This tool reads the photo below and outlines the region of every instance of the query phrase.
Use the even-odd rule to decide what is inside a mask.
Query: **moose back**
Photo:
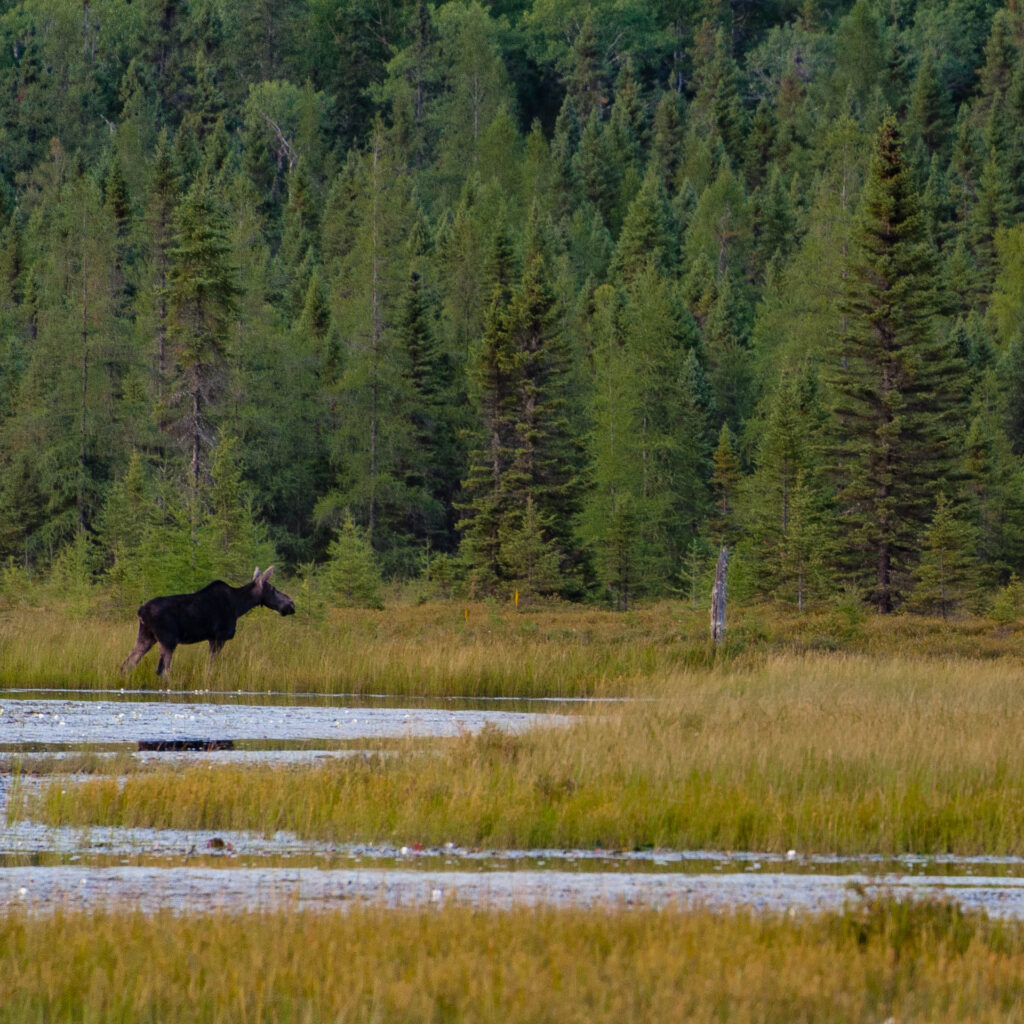
[[[277,590],[268,581],[275,567],[271,566],[263,572],[256,568],[251,582],[237,588],[218,580],[193,593],[156,597],[146,602],[138,609],[139,629],[135,645],[120,668],[123,675],[135,667],[154,644],[158,644],[160,652],[156,673],[169,680],[173,653],[178,644],[209,642],[210,662],[226,641],[235,636],[237,619],[259,605],[273,609],[283,615],[295,614],[295,603],[289,596]]]

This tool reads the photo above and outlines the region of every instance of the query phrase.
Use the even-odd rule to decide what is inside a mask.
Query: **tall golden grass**
[[[369,905],[326,914],[293,911],[185,916],[124,910],[31,916],[15,911],[0,915],[0,1022],[69,1021],[227,1024],[273,1022],[475,1022],[479,1024],[616,1024],[633,1021],[935,1021],[1006,1022],[1024,1017],[1024,927],[965,914],[946,904],[901,904],[884,901],[833,915],[785,917],[680,910],[482,910],[451,906],[438,910],[387,910]]]
[[[513,697],[604,695],[621,691],[620,680],[652,670],[662,659],[707,655],[702,639],[686,638],[687,631],[698,624],[661,607],[619,617],[599,610],[559,609],[529,614],[481,605],[442,604],[377,610],[335,609],[316,620],[284,619],[257,609],[239,623],[238,636],[226,646],[208,672],[207,645],[177,648],[171,684],[156,676],[156,651],[149,653],[125,681],[118,670],[134,642],[137,622],[101,616],[80,616],[58,608],[0,608],[0,687],[67,687],[85,689],[120,687],[334,693],[509,696]]]
[[[137,626],[134,616],[53,606],[38,608],[0,603],[0,689],[18,687],[197,689],[330,693],[370,693],[522,697],[630,695],[638,680],[655,680],[683,669],[755,664],[772,655],[835,651],[934,658],[1002,659],[1019,657],[1024,647],[1024,625],[976,618],[953,623],[913,616],[878,617],[847,609],[827,609],[799,616],[778,608],[740,607],[733,611],[726,646],[717,652],[707,644],[707,615],[678,602],[666,602],[619,614],[574,605],[516,609],[510,604],[396,604],[384,610],[332,609],[314,619],[301,615],[287,619],[257,609],[239,623],[238,636],[226,646],[209,672],[206,644],[178,648],[171,684],[156,677],[154,651],[123,681],[118,669],[134,642]]]
[[[540,729],[514,738],[494,729],[427,747],[411,741],[385,757],[339,761],[310,768],[197,767],[51,785],[33,799],[13,799],[9,813],[53,822],[286,830],[336,841],[453,842],[473,847],[645,847],[903,853],[1024,854],[1024,707],[1021,665],[1017,660],[917,659],[894,656],[780,655],[715,670],[675,669],[623,680],[635,700],[592,706],[569,728]]]

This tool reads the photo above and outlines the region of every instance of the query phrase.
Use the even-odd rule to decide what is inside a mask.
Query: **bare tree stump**
[[[711,640],[716,646],[721,644],[725,633],[727,586],[728,548],[723,546],[720,550],[716,567],[715,580],[712,592],[710,622]]]

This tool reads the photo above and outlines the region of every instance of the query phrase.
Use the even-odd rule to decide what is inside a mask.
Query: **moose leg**
[[[174,650],[174,648],[161,642],[159,642],[160,654],[157,667],[157,674],[164,677],[165,681],[170,681],[171,664]]]
[[[140,623],[139,632],[135,645],[123,663],[120,670],[123,676],[138,664],[141,659],[157,641],[145,626]]]
[[[221,640],[211,639],[209,642],[209,655],[207,667],[207,673],[211,672],[213,665],[215,656],[223,647],[225,641]]]

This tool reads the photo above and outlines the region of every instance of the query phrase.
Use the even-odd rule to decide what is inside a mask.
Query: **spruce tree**
[[[498,582],[508,579],[510,557],[503,549],[511,538],[520,537],[528,498],[532,500],[536,516],[535,527],[558,554],[561,567],[560,590],[572,589],[582,565],[576,531],[583,486],[583,457],[571,419],[573,356],[558,317],[550,270],[551,257],[544,227],[535,214],[531,221],[522,270],[511,283],[509,252],[499,233],[489,273],[492,297],[483,338],[474,355],[473,391],[482,444],[472,449],[459,528],[464,532],[463,552],[472,568],[474,584],[479,591],[492,591]]]
[[[483,275],[489,296],[482,335],[471,348],[468,375],[469,394],[476,422],[468,453],[467,475],[463,481],[463,498],[457,507],[461,517],[456,525],[462,535],[461,554],[471,569],[471,583],[478,592],[487,593],[494,589],[502,575],[499,557],[502,515],[501,484],[514,452],[516,379],[514,353],[508,314],[512,293],[512,280],[515,272],[510,242],[502,224],[498,226]]]
[[[177,212],[173,246],[169,249],[168,292],[169,329],[168,342],[173,354],[173,377],[167,398],[169,427],[185,448],[191,486],[197,491],[206,465],[206,454],[211,445],[218,406],[226,387],[228,352],[232,324],[237,308],[237,288],[227,233],[225,209],[203,176],[190,188]]]
[[[329,545],[327,561],[322,570],[324,582],[333,600],[342,606],[376,608],[384,608],[381,573],[371,544],[366,532],[359,529],[350,513],[346,515],[343,522]]]
[[[737,510],[742,472],[736,448],[736,440],[727,423],[723,423],[718,438],[718,442],[712,457],[712,469],[710,484],[712,505],[707,524],[709,537],[715,545],[733,547],[741,534]]]
[[[840,300],[846,327],[833,369],[834,408],[831,451],[836,478],[845,560],[853,578],[866,586],[872,603],[883,613],[895,609],[906,590],[931,513],[931,496],[936,482],[955,473],[955,437],[964,407],[966,384],[962,366],[935,323],[941,300],[936,287],[937,269],[913,176],[904,159],[899,128],[891,116],[879,128],[859,210],[855,248]]]
[[[747,426],[747,436],[755,438],[754,471],[741,485],[740,518],[751,551],[757,587],[764,592],[803,605],[804,599],[819,590],[825,579],[830,519],[820,448],[825,414],[817,375],[806,367],[796,372],[784,371]]]
[[[922,554],[914,573],[914,583],[909,602],[911,608],[948,618],[958,610],[976,600],[979,587],[979,568],[975,552],[976,532],[959,517],[942,492],[937,497],[933,517],[922,537]]]

